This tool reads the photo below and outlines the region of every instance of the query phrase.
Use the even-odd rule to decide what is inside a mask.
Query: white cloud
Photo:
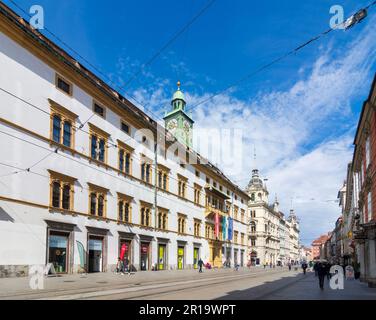
[[[223,160],[214,160],[224,172],[244,187],[249,180],[254,163],[253,152],[255,145],[257,152],[257,165],[263,175],[269,179],[268,185],[272,201],[278,193],[281,209],[287,214],[290,208],[290,200],[293,196],[294,207],[301,220],[302,238],[304,243],[309,244],[313,238],[332,229],[333,224],[340,213],[337,203],[333,202],[346,174],[346,166],[351,159],[352,147],[352,138],[358,115],[352,115],[351,104],[355,98],[359,98],[359,92],[370,86],[371,70],[375,62],[376,53],[375,28],[375,18],[371,20],[359,37],[343,48],[330,47],[321,49],[321,54],[312,65],[305,65],[296,71],[296,82],[283,92],[265,88],[249,101],[243,101],[234,97],[234,90],[218,96],[193,110],[195,128],[229,128],[241,129],[243,133],[242,156],[242,163],[236,166],[241,172],[225,165]],[[146,87],[135,90],[132,94],[148,108],[153,107],[153,115],[157,114],[159,118],[163,117],[164,111],[170,107],[170,98],[175,87],[174,83],[154,77],[155,81]],[[185,91],[188,107],[206,99],[211,94],[195,95]],[[232,156],[228,153],[229,146],[218,143],[211,147],[218,149],[222,148],[224,159]],[[332,130],[339,127],[346,129],[347,133],[343,136],[343,130]],[[328,136],[342,132],[339,137]],[[239,146],[235,146],[235,152],[240,152]],[[206,157],[205,151],[200,150]]]

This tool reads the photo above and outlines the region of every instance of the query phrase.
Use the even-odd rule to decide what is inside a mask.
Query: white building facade
[[[265,184],[261,178],[257,169],[252,170],[252,177],[246,189],[250,198],[248,205],[250,220],[249,242],[251,259],[252,265],[286,265],[289,263],[299,263],[299,223],[293,210],[290,211],[289,217],[285,218],[284,214],[279,210],[279,203],[276,196],[273,205],[269,205],[269,193]]]
[[[156,122],[58,47],[32,28],[1,3],[0,8],[0,99],[0,144],[5,153],[1,156],[0,175],[0,263],[0,277],[27,275],[30,265],[44,265],[51,263],[57,273],[92,272],[113,271],[119,256],[124,256],[133,270],[161,270],[195,268],[199,259],[219,268],[225,263],[246,265],[249,253],[246,237],[248,228],[246,218],[248,195],[234,184],[218,169],[189,148],[176,141],[164,143],[165,133]],[[183,163],[189,154],[202,160],[198,164]],[[154,152],[154,136],[163,141]],[[179,149],[169,152],[172,145]]]

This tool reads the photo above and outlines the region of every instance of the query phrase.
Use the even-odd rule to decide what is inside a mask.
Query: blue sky
[[[365,21],[348,31],[335,31],[228,92],[197,108],[193,114],[197,127],[204,128],[210,127],[239,128],[243,130],[242,173],[234,173],[232,167],[218,162],[225,172],[244,187],[253,166],[253,147],[257,148],[257,166],[268,180],[271,201],[277,193],[284,213],[289,211],[292,197],[295,210],[301,218],[303,243],[309,244],[318,235],[331,229],[340,212],[337,203],[326,201],[335,199],[346,173],[346,165],[351,159],[353,137],[362,103],[367,97],[375,70],[376,42],[374,38],[376,7],[372,7]],[[329,8],[336,4],[343,5],[346,17],[372,1],[274,1],[218,0],[149,67],[145,68],[136,80],[124,90],[153,109],[153,113],[162,116],[169,106],[169,99],[176,87],[175,82],[180,79],[189,106],[218,91],[250,72],[296,47],[329,27]],[[108,76],[118,85],[122,85],[197,12],[206,4],[206,0],[156,1],[147,0],[133,1],[100,1],[76,0],[54,1],[38,0],[45,10],[45,23],[47,27]],[[22,8],[27,9],[37,2],[26,0],[15,0]],[[20,13],[9,0],[6,4]]]

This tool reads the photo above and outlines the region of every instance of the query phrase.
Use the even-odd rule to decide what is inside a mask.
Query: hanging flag
[[[226,240],[227,230],[227,217],[225,216],[223,216],[222,227],[222,240],[224,241]]]
[[[123,260],[124,258],[124,256],[127,250],[127,246],[125,243],[121,246],[120,255],[120,259]]]
[[[233,224],[233,220],[230,216],[228,219],[228,240],[232,240],[232,232]]]
[[[217,213],[215,213],[215,237],[218,238],[219,236],[219,214]]]
[[[84,247],[82,243],[76,240],[77,244],[78,251],[80,260],[80,267],[85,270],[85,251]]]

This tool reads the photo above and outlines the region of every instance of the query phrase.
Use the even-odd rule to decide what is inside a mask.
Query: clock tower
[[[178,141],[188,147],[192,148],[193,124],[194,122],[191,117],[187,114],[185,110],[186,104],[184,95],[180,89],[180,81],[178,81],[177,86],[178,86],[177,90],[173,95],[171,103],[172,110],[168,113],[164,117],[166,129],[172,133]]]

